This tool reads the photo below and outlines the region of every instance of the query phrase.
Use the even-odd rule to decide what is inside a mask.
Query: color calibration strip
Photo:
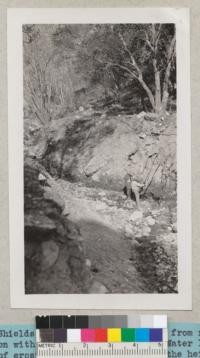
[[[36,337],[37,343],[105,343],[148,342],[150,343],[163,342],[167,341],[167,315],[158,315],[116,316],[107,315],[105,316],[91,316],[81,315],[79,316],[36,316]]]
[[[102,358],[108,358],[112,356],[114,358],[143,357],[154,358],[155,356],[159,358],[167,358],[167,344],[168,340],[167,323],[167,316],[161,315],[113,316],[87,316],[48,316],[36,317],[36,336],[37,358],[44,357],[69,357],[67,358],[82,357],[91,358],[94,356],[98,356]]]
[[[160,328],[112,328],[82,329],[70,329],[59,328],[55,329],[36,329],[36,339],[37,343],[94,343],[96,342],[109,343],[140,342],[164,342],[168,330]]]

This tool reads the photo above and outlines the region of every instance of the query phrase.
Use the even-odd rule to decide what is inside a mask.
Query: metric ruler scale
[[[37,358],[46,357],[52,357],[56,358],[63,357],[71,358],[78,357],[91,357],[110,358],[108,357],[125,358],[135,357],[139,358],[141,357],[155,358],[153,357],[162,358],[167,358],[167,342],[153,343],[142,342],[140,343],[37,343]]]

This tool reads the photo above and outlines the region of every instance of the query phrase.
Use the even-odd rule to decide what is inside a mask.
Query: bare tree
[[[93,32],[93,42],[90,40],[89,48],[96,63],[96,67],[104,71],[113,70],[119,77],[123,74],[127,81],[133,80],[147,95],[152,111],[159,115],[164,113],[167,107],[169,96],[169,87],[172,70],[175,66],[175,51],[176,37],[174,25],[151,24],[139,25],[128,25],[112,25],[105,27],[100,39],[97,34],[99,29]],[[118,78],[115,74],[114,78]]]
[[[37,119],[39,129],[38,140],[37,157],[42,158],[47,150],[50,134],[50,129],[52,120],[57,118],[58,111],[66,108],[69,103],[70,106],[72,101],[70,92],[68,89],[70,80],[67,61],[63,61],[61,66],[57,65],[57,63],[60,59],[57,49],[52,45],[51,34],[52,29],[47,27],[42,35],[36,25],[28,26],[24,25],[24,44],[25,48],[24,55],[25,68],[24,75],[24,97],[26,101],[28,109],[33,118]],[[65,68],[65,72],[62,71],[63,67]]]
[[[162,26],[160,23],[157,27],[154,23],[144,29],[145,36],[145,40],[146,46],[148,46],[150,50],[154,73],[155,89],[154,93],[147,84],[144,79],[143,74],[143,70],[138,64],[134,56],[134,53],[130,51],[123,35],[119,31],[119,35],[122,44],[129,57],[130,62],[128,62],[128,67],[119,65],[118,66],[122,67],[131,74],[132,77],[138,81],[145,91],[148,97],[151,104],[153,110],[158,114],[162,114],[166,111],[167,103],[169,95],[168,89],[169,85],[169,81],[172,63],[175,51],[176,36],[175,32],[168,46],[165,51],[167,51],[165,55],[167,59],[166,67],[160,66],[159,61],[159,44],[160,38],[162,34]],[[165,71],[164,76],[163,84],[161,90],[161,71]]]

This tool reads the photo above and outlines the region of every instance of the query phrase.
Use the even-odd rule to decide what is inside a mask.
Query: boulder
[[[156,222],[155,219],[150,216],[149,216],[145,218],[146,221],[149,226],[151,226],[155,225]]]
[[[137,113],[137,118],[140,119],[145,117],[146,113],[146,112],[143,111],[141,112],[138,114]]]
[[[163,122],[152,113],[147,113],[143,112],[138,115],[134,115],[108,116],[100,118],[102,110],[97,118],[94,113],[89,115],[84,119],[83,112],[78,111],[80,118],[76,119],[74,113],[58,120],[52,120],[47,138],[41,132],[38,140],[31,146],[31,150],[39,156],[46,151],[46,153],[43,164],[52,176],[64,178],[83,182],[103,188],[122,191],[124,187],[124,178],[127,173],[131,169],[136,176],[141,175],[141,167],[145,168],[144,180],[150,170],[153,177],[148,193],[156,193],[159,188],[169,196],[176,190],[176,119],[175,115],[169,115]],[[139,152],[143,155],[133,158],[133,154]],[[37,148],[39,142],[42,142],[42,148]],[[146,163],[149,156],[150,160]]]
[[[90,288],[89,293],[99,294],[103,294],[108,293],[108,290],[104,285],[97,281],[94,281],[91,287]]]
[[[124,229],[125,235],[127,238],[132,238],[134,230],[133,232],[133,228],[132,225],[128,223],[129,224],[126,224]]]
[[[155,113],[147,112],[149,113],[145,113],[144,118],[145,120],[149,121],[153,121],[158,119],[158,115]]]
[[[142,230],[142,236],[144,237],[148,237],[149,236],[151,232],[151,228],[147,226],[144,226]]]
[[[144,133],[140,133],[139,136],[139,138],[144,139],[146,138],[146,134]]]
[[[130,221],[134,221],[141,220],[143,216],[143,212],[139,210],[135,210],[137,211],[134,211],[132,215],[131,215],[129,219]]]
[[[150,189],[149,187],[148,192],[151,188],[155,193],[160,188],[171,192],[176,184],[176,139],[175,118],[170,119],[169,123],[165,124],[162,128],[157,129],[156,122],[150,123],[150,129],[149,133],[144,132],[143,124],[140,131],[136,128],[132,127],[136,117],[130,119],[130,124],[124,121],[116,122],[112,125],[112,130],[109,135],[102,137],[100,141],[97,140],[95,144],[91,142],[89,149],[89,144],[85,147],[77,162],[80,167],[84,167],[83,171],[88,179],[94,182],[98,186],[104,188],[118,190],[123,190],[124,186],[124,177],[131,170],[132,175],[140,176],[142,172],[145,178],[149,176],[149,181],[153,175]],[[154,135],[151,134],[153,124],[155,126]],[[154,118],[154,114],[147,114],[151,119]],[[149,124],[144,119],[143,123]],[[163,188],[163,182],[167,186]]]
[[[42,260],[41,265],[42,269],[46,270],[47,269],[54,265],[54,264],[58,258],[59,252],[59,246],[52,240],[48,240],[50,241],[46,241],[42,242],[41,246],[42,250]]]
[[[128,126],[119,123],[116,128],[113,134],[106,137],[98,144],[94,148],[92,152],[89,160],[87,164],[84,169],[85,174],[87,177],[91,177],[94,181],[107,184],[105,186],[115,189],[119,189],[123,188],[124,181],[124,177],[127,172],[128,159],[130,155],[136,152],[138,148],[138,138],[132,130],[131,132]]]
[[[85,263],[87,267],[91,268],[92,265],[90,260],[88,259],[86,259]]]

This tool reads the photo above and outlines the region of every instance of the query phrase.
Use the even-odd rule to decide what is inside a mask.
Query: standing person
[[[132,199],[132,193],[134,194],[136,202],[137,208],[139,210],[141,210],[140,201],[140,194],[142,187],[143,189],[144,184],[139,182],[138,180],[129,174],[126,174],[125,179],[125,184],[127,199]]]
[[[131,199],[131,194],[133,193],[135,197],[137,208],[139,210],[141,210],[140,199],[140,193],[142,189],[144,186],[142,175],[143,171],[143,157],[141,152],[137,151],[136,152],[128,156],[127,174],[126,174],[125,178],[125,182],[127,197],[127,199]]]
[[[124,180],[126,193],[127,197],[127,199],[131,199],[132,188],[131,187],[131,176],[128,172],[125,176]]]

